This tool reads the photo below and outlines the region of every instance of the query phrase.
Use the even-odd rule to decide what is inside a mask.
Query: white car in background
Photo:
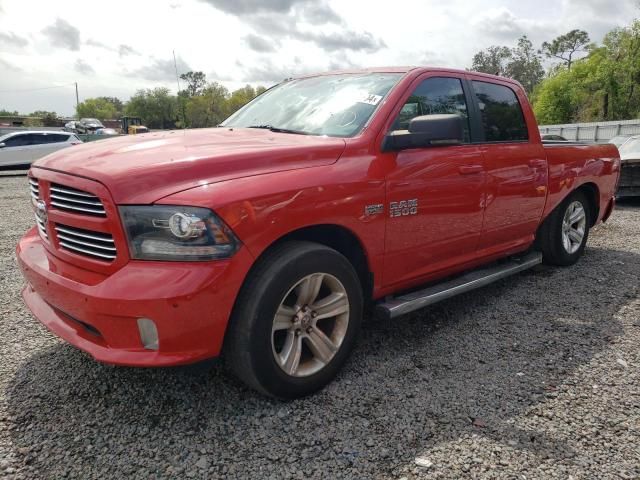
[[[620,147],[632,137],[629,135],[619,135],[610,139],[608,142],[609,143],[616,145],[616,147]]]
[[[34,161],[50,153],[82,142],[74,133],[58,131],[20,131],[18,132],[13,132],[0,136],[0,169],[24,167],[29,165]]]
[[[640,196],[640,135],[632,136],[618,148],[621,160],[621,172],[618,189],[616,195],[619,197],[633,197]]]

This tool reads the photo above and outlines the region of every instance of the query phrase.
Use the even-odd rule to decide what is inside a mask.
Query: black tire
[[[223,355],[227,365],[237,377],[250,387],[269,396],[284,399],[298,398],[315,392],[331,381],[342,367],[353,348],[361,322],[363,303],[362,289],[356,272],[347,258],[331,248],[310,242],[291,241],[277,246],[262,258],[249,275],[237,299],[226,336]],[[303,377],[287,374],[276,360],[276,348],[272,342],[272,328],[276,312],[290,293],[293,287],[304,278],[317,273],[327,274],[337,280],[346,293],[348,304],[348,312],[341,315],[341,343],[331,359],[318,371]]]
[[[538,232],[536,239],[537,247],[543,254],[543,263],[550,265],[567,266],[575,264],[583,254],[587,243],[591,222],[591,206],[586,196],[583,192],[577,191],[569,195],[548,217],[543,223]],[[574,251],[568,251],[563,240],[563,224],[566,213],[576,202],[580,203],[585,215],[584,234],[578,248]]]

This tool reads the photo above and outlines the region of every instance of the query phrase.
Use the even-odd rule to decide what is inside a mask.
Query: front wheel
[[[542,251],[544,263],[555,265],[566,266],[576,263],[583,253],[587,243],[590,227],[590,205],[584,193],[580,192],[574,192],[565,199],[549,216],[544,222],[538,233],[537,239],[538,247]]]
[[[290,242],[279,246],[267,254],[250,274],[238,298],[225,343],[225,360],[238,377],[248,385],[268,395],[280,398],[295,398],[309,394],[323,387],[335,376],[346,360],[353,347],[362,316],[362,292],[358,277],[351,264],[343,255],[325,246],[308,242]]]

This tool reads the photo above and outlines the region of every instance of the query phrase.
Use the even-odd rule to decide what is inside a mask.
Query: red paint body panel
[[[334,225],[351,233],[360,243],[373,279],[374,300],[530,248],[539,225],[570,192],[586,184],[598,195],[598,221],[610,216],[620,163],[615,146],[542,145],[533,114],[518,83],[492,76],[448,69],[380,69],[405,73],[358,136],[345,139],[275,133],[266,130],[222,128],[145,134],[93,143],[62,151],[38,161],[29,173],[40,181],[40,193],[45,199],[53,182],[95,194],[105,206],[106,218],[87,217],[50,208],[49,222],[112,234],[119,255],[111,264],[61,249],[55,232],[45,242],[33,228],[16,247],[19,264],[29,284],[22,295],[35,316],[56,334],[106,363],[155,366],[187,363],[218,355],[237,295],[253,263],[276,241],[297,230],[316,225]],[[527,121],[529,141],[509,143],[480,143],[382,153],[381,142],[400,109],[417,84],[430,76],[450,76],[462,79],[480,79],[509,86],[517,93]],[[243,245],[231,259],[205,262],[132,261],[116,205],[150,203],[209,207],[230,227]],[[135,319],[143,317],[156,321],[161,345],[157,352],[143,348]],[[389,204],[411,199],[418,200],[417,215],[390,217]],[[365,206],[383,205],[383,213],[365,215]]]
[[[26,304],[47,328],[104,363],[125,365],[150,366],[189,363],[219,355],[228,318],[240,286],[254,260],[244,247],[230,260],[211,262],[171,262],[131,261],[115,273],[107,276],[91,273],[82,276],[77,268],[48,252],[34,227],[23,237],[17,247],[18,263],[28,284],[23,293]],[[143,349],[136,322],[138,318],[150,318],[156,323],[159,337],[159,351],[153,352]],[[80,320],[97,330],[100,335],[96,335],[74,320]]]
[[[70,173],[79,176],[96,180],[108,187],[116,204],[141,204],[152,203],[163,196],[200,185],[240,177],[331,164],[337,160],[344,149],[344,140],[336,138],[296,135],[283,135],[260,129],[245,129],[209,128],[209,129],[157,132],[87,143],[77,147],[63,155],[55,153],[34,163],[38,168]]]

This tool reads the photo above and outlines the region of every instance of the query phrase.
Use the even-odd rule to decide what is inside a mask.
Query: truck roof
[[[353,69],[337,70],[295,76],[291,78],[309,78],[319,76],[342,74],[375,73],[407,73],[412,72],[417,74],[436,71],[438,72],[460,74],[471,74],[484,77],[491,79],[509,82],[522,88],[522,85],[517,81],[513,79],[496,75],[473,71],[443,67],[423,66],[389,66],[385,67],[374,67]]]

